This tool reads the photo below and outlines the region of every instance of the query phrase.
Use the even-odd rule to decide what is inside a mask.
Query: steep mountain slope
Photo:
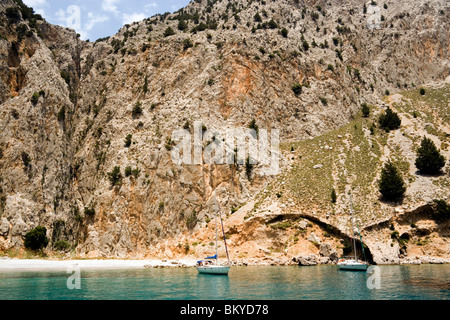
[[[333,130],[340,130],[362,148],[370,148],[366,121],[357,120],[357,134],[353,135],[347,123],[358,116],[361,104],[380,105],[387,89],[390,94],[434,81],[443,82],[449,75],[448,2],[429,1],[418,4],[405,1],[379,2],[381,29],[367,28],[372,6],[358,1],[195,1],[176,13],[160,15],[124,27],[114,36],[94,42],[82,42],[73,31],[48,24],[22,7],[14,14],[17,1],[2,2],[0,51],[1,71],[0,147],[1,205],[0,237],[2,249],[21,248],[25,233],[37,225],[47,226],[53,244],[59,240],[69,241],[78,255],[118,257],[164,254],[170,242],[180,254],[185,254],[185,243],[198,232],[202,233],[213,216],[213,191],[217,190],[224,211],[231,212],[248,202],[269,184],[289,186],[292,199],[316,208],[317,214],[331,210],[323,200],[336,177],[342,178],[337,186],[340,194],[348,190],[352,178],[378,204],[368,210],[380,207],[373,182],[388,151],[395,144],[385,137],[376,148],[374,161],[351,156],[340,160],[354,164],[353,178],[346,176],[338,165],[318,179],[319,198],[303,192],[302,183],[296,174],[287,174],[292,163],[290,146],[301,156],[305,147],[316,150],[313,138],[320,136],[328,146],[336,142]],[[258,165],[249,180],[244,166],[175,165],[171,159],[172,131],[184,127],[192,131],[194,121],[201,121],[207,129],[247,127],[253,118],[260,128],[280,129],[282,141],[290,143],[284,153],[283,174],[272,179],[259,175]],[[346,201],[329,224],[341,230],[347,217],[342,214]],[[375,221],[390,218],[387,209],[366,218]],[[429,123],[448,129],[448,118],[440,116]],[[361,173],[366,163],[372,167],[368,178],[362,178]],[[443,195],[434,183],[429,199]],[[275,204],[258,201],[258,208],[270,208]],[[331,165],[337,159],[317,155]],[[114,167],[120,167],[120,175],[112,175]],[[411,200],[409,209],[417,208],[417,201]],[[300,174],[304,163],[297,163]],[[269,197],[276,197],[273,186]],[[324,170],[332,169],[324,163]]]

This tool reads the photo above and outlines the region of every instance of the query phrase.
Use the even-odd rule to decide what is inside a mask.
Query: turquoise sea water
[[[81,270],[81,290],[68,290],[67,281],[70,275],[65,272],[24,272],[16,271],[0,272],[0,300],[431,300],[450,300],[450,265],[421,265],[419,266],[380,266],[380,289],[368,289],[367,281],[371,274],[360,272],[341,271],[335,266],[297,267],[233,267],[228,277],[197,274],[196,268],[179,269],[88,270]]]

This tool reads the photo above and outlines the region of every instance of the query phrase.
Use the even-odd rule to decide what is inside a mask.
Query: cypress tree
[[[331,199],[332,203],[336,203],[337,201],[337,195],[335,190],[333,187],[331,194]]]
[[[416,166],[421,173],[426,174],[434,175],[439,173],[441,169],[445,166],[445,158],[440,153],[433,142],[433,141],[425,137],[424,137],[419,148],[417,152],[417,157],[415,163]]]
[[[395,201],[400,199],[405,194],[406,190],[405,184],[403,179],[400,173],[393,163],[389,160],[385,165],[381,173],[381,178],[379,182],[379,190],[380,192],[386,200],[391,200]]]
[[[388,107],[386,110],[385,114],[381,115],[379,119],[380,127],[387,130],[387,129],[392,130],[398,129],[401,125],[401,120],[398,115],[398,114],[394,112]]]

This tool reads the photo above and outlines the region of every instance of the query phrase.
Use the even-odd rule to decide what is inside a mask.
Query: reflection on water
[[[335,266],[297,267],[235,267],[231,269],[229,277],[198,274],[195,268],[181,269],[149,269],[81,271],[81,290],[69,290],[66,283],[70,275],[64,272],[0,272],[0,299],[33,300],[181,300],[341,300],[440,299],[450,299],[449,265],[424,266],[380,266],[381,274],[381,289],[371,291],[367,286],[367,281],[370,275],[363,272],[355,272],[341,271]]]
[[[403,282],[407,285],[419,286],[432,288],[440,290],[450,290],[450,281],[446,280],[419,278],[421,279],[410,279]]]

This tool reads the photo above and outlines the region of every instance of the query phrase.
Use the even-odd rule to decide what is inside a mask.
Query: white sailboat
[[[365,261],[358,260],[356,250],[356,241],[354,235],[354,212],[352,199],[352,195],[350,193],[351,206],[352,218],[351,223],[352,221],[352,231],[354,258],[347,259],[345,258],[341,258],[338,262],[337,264],[340,270],[359,271],[367,271],[369,264]],[[358,233],[360,237],[360,234],[359,230],[358,228]],[[364,254],[364,246],[362,249]],[[362,245],[362,241],[361,239],[361,243]]]
[[[215,229],[216,233],[215,242],[216,253],[214,256],[208,257],[203,260],[197,262],[196,268],[200,274],[223,275],[228,275],[229,273],[231,263],[230,262],[226,241],[222,218],[220,212],[219,202],[218,202],[215,193],[215,198],[217,205],[218,211],[215,216]],[[225,264],[219,264],[218,246],[218,242],[217,219],[217,215],[219,215],[222,229],[223,238],[225,246],[228,262]]]

